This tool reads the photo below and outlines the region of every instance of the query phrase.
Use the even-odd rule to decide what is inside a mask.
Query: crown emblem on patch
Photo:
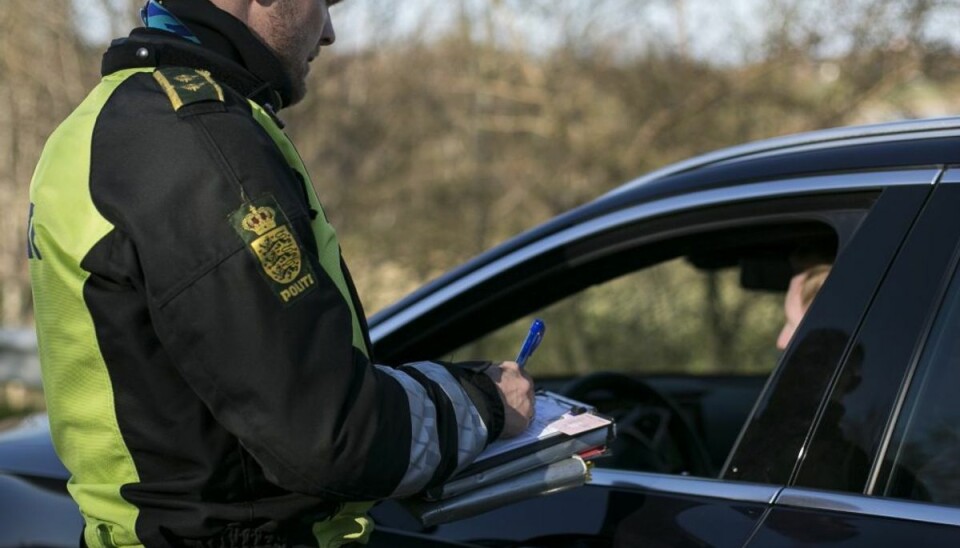
[[[229,221],[235,231],[259,263],[264,278],[283,305],[291,304],[313,290],[317,285],[317,279],[308,257],[301,253],[300,244],[289,220],[281,207],[271,195],[259,197],[256,202],[246,201],[230,214]]]
[[[244,217],[241,224],[244,229],[255,233],[261,235],[271,230],[276,227],[276,223],[275,219],[276,215],[274,209],[269,207],[253,207],[251,204],[249,213]]]

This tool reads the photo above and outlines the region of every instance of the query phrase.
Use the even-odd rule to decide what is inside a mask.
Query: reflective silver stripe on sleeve
[[[460,384],[443,366],[432,362],[418,362],[404,366],[414,368],[421,372],[441,387],[453,405],[458,425],[458,451],[457,472],[469,465],[484,448],[488,437],[488,430],[469,396]]]
[[[391,496],[396,497],[408,496],[422,491],[432,477],[441,460],[437,429],[436,407],[428,396],[424,387],[417,381],[408,375],[389,367],[377,365],[376,368],[399,382],[406,392],[410,408],[411,430],[411,444],[408,468],[396,489]]]

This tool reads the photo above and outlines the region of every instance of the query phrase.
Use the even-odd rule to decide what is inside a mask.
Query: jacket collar
[[[205,0],[164,0],[163,5],[177,16],[200,39],[200,46],[174,34],[160,30],[141,28],[134,29],[128,37],[115,40],[104,55],[101,72],[105,75],[127,68],[177,66],[207,70],[217,80],[257,103],[278,110],[289,103],[291,84],[278,59],[243,23]]]

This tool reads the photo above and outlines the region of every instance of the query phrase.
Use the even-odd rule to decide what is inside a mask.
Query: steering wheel
[[[678,474],[689,474],[704,477],[715,477],[715,472],[707,450],[701,438],[684,413],[674,401],[645,382],[623,374],[611,372],[598,372],[573,380],[563,388],[562,393],[569,397],[595,406],[599,412],[613,418],[617,425],[617,439],[610,445],[611,456],[603,459],[603,466],[612,468]]]

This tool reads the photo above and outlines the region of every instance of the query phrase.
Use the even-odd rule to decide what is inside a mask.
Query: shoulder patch
[[[154,71],[153,76],[167,95],[175,110],[179,111],[184,106],[203,101],[224,101],[224,95],[222,87],[214,81],[208,71],[177,67],[168,67]]]
[[[262,269],[261,273],[275,294],[284,305],[288,305],[312,290],[317,282],[311,265],[301,252],[301,247],[289,221],[277,202],[271,195],[267,195],[258,200],[249,201],[231,214],[229,218],[231,224],[250,251],[258,260]]]

